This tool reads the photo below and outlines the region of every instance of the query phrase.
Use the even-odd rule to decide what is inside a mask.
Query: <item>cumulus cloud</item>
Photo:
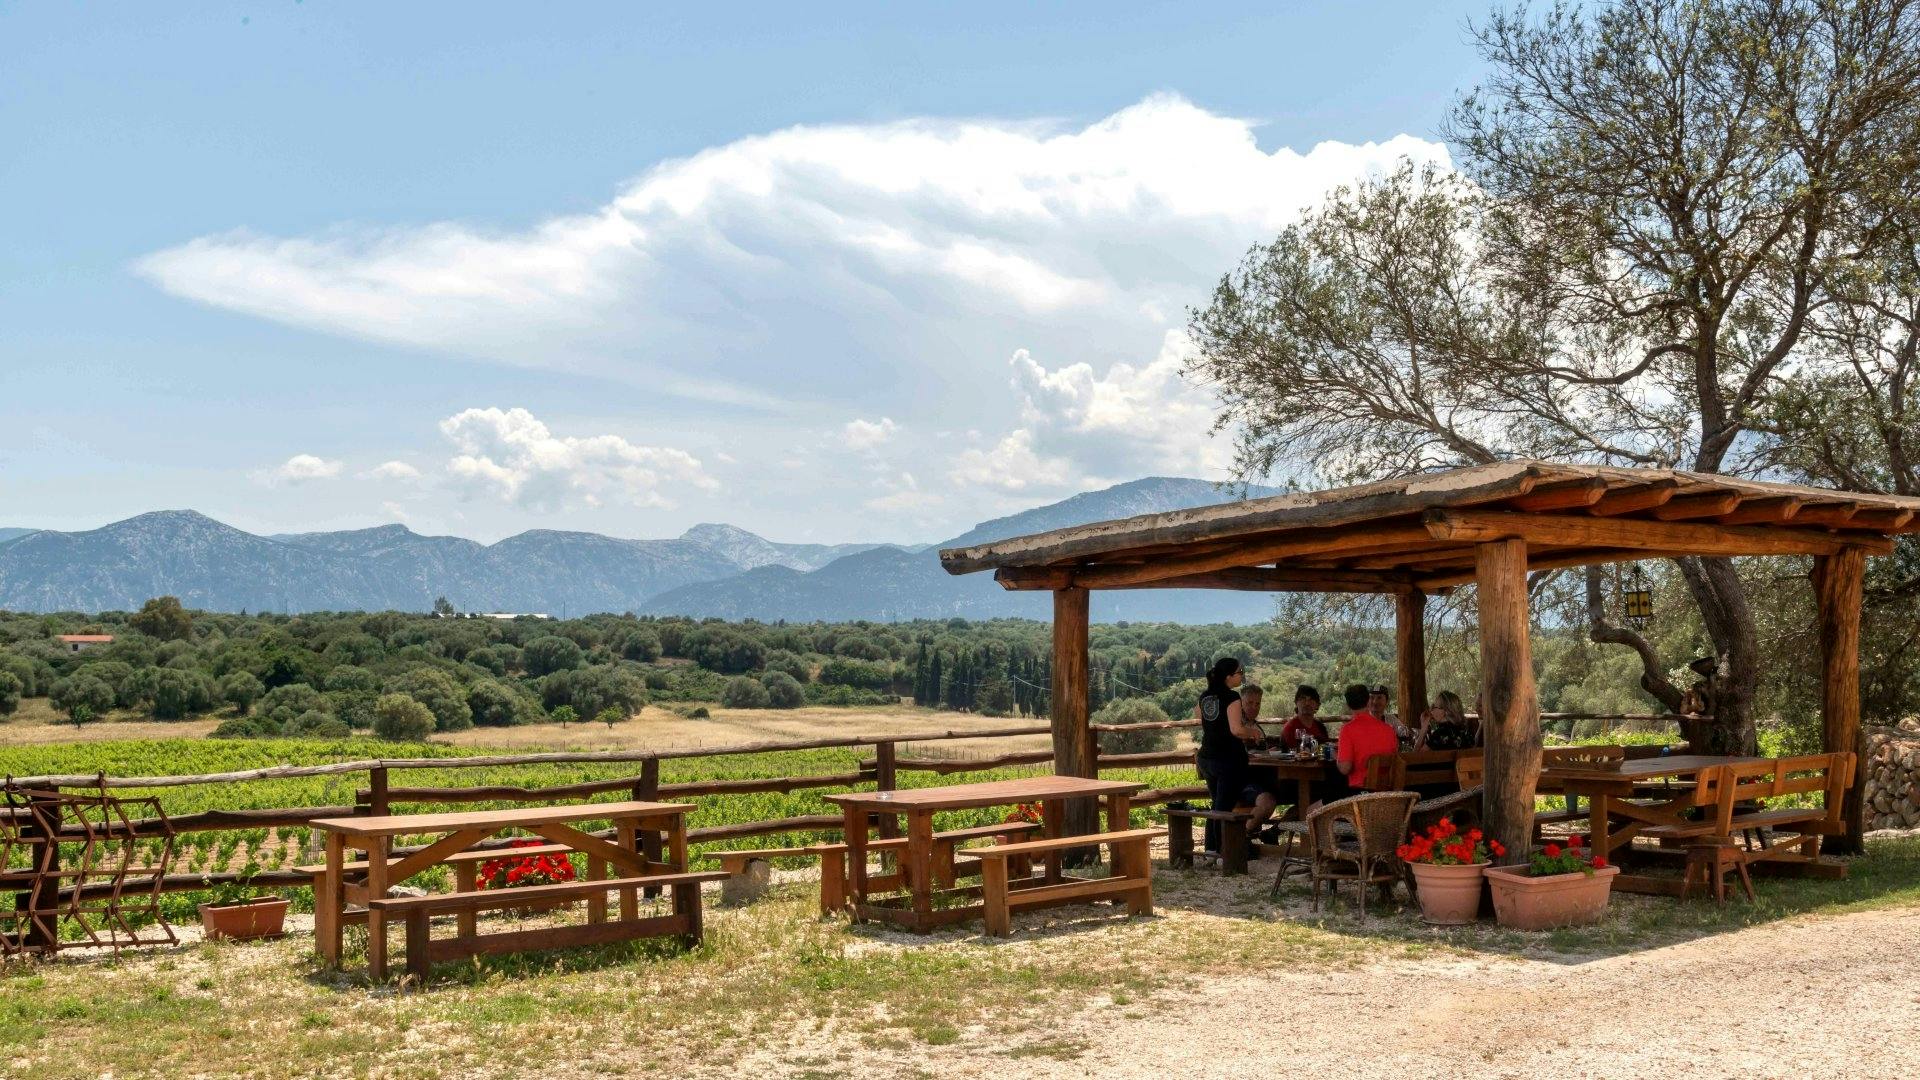
[[[258,471],[254,474],[256,479],[271,486],[284,484],[293,485],[316,480],[331,479],[339,476],[343,468],[343,462],[336,460],[327,460],[315,455],[302,453],[294,455],[278,466],[270,469]]]
[[[857,418],[844,425],[841,436],[843,444],[854,450],[869,450],[891,440],[897,432],[898,426],[891,418],[883,417],[876,422]]]
[[[841,399],[864,390],[879,402],[905,377],[976,395],[1011,326],[1036,350],[1095,349],[1108,356],[1159,336],[1250,243],[1268,237],[1331,186],[1389,168],[1401,157],[1446,162],[1444,146],[1404,135],[1380,144],[1323,143],[1305,152],[1260,149],[1252,122],[1215,114],[1175,96],[1155,96],[1092,123],[917,119],[875,124],[798,126],[655,164],[599,208],[514,231],[453,222],[278,237],[245,232],[205,236],[143,257],[135,269],[170,294],[314,330],[510,363],[640,375],[668,393],[764,407],[800,392]]]
[[[422,474],[418,468],[406,462],[398,460],[389,460],[374,467],[362,475],[368,479],[405,482],[414,482],[422,479]]]
[[[470,493],[489,494],[532,510],[550,511],[578,503],[592,508],[615,502],[636,506],[672,506],[672,489],[716,490],[719,486],[693,455],[678,449],[635,444],[618,435],[557,436],[527,409],[470,408],[440,422],[440,430],[459,452],[447,462],[447,475]]]

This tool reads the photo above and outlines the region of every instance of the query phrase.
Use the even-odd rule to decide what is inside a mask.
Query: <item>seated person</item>
[[[1318,743],[1326,743],[1329,737],[1326,728],[1316,717],[1322,702],[1318,691],[1314,686],[1302,684],[1296,688],[1295,711],[1282,728],[1280,739],[1284,748],[1291,751],[1300,749],[1303,739],[1310,736]]]
[[[1368,693],[1367,711],[1390,727],[1404,746],[1411,746],[1415,738],[1415,732],[1398,717],[1389,713],[1390,691],[1386,685],[1381,684],[1371,687]]]
[[[1415,748],[1421,750],[1465,750],[1481,745],[1479,728],[1467,719],[1460,696],[1450,691],[1442,691],[1431,708],[1422,713]]]
[[[1367,686],[1356,684],[1346,688],[1345,701],[1352,715],[1341,730],[1335,759],[1338,769],[1347,779],[1350,788],[1356,791],[1365,790],[1367,782],[1367,764],[1373,757],[1398,753],[1399,738],[1391,727],[1367,709],[1369,694]]]

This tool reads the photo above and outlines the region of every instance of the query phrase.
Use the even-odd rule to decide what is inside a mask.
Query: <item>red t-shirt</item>
[[[1350,787],[1357,789],[1365,787],[1368,760],[1377,755],[1397,753],[1399,748],[1398,736],[1391,727],[1365,710],[1354,713],[1341,730],[1337,750],[1337,762],[1350,764],[1348,778]]]
[[[1298,749],[1303,735],[1311,735],[1318,741],[1324,743],[1328,737],[1324,726],[1317,718],[1309,723],[1303,722],[1297,715],[1290,718],[1283,727],[1280,736],[1282,745],[1290,749]]]

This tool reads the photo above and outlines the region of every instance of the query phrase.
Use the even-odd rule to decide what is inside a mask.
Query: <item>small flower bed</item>
[[[481,865],[478,884],[481,889],[493,889],[555,884],[574,881],[576,873],[570,858],[564,854],[541,854],[543,855],[504,856],[486,861]],[[517,848],[541,846],[545,841],[533,839],[515,840],[508,846]]]
[[[1609,864],[1604,856],[1592,853],[1585,846],[1585,838],[1577,834],[1568,838],[1566,846],[1550,842],[1529,857],[1529,875],[1536,877],[1579,872],[1590,875],[1596,870],[1604,868]]]
[[[1498,841],[1484,838],[1480,829],[1474,828],[1462,833],[1450,819],[1444,819],[1436,825],[1429,827],[1424,835],[1414,835],[1397,849],[1398,856],[1405,862],[1439,865],[1468,865],[1489,863],[1493,858],[1505,855],[1505,848]]]

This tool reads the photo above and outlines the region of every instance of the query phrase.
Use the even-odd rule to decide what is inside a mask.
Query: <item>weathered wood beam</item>
[[[1636,512],[1662,505],[1673,498],[1679,487],[1678,480],[1668,479],[1642,484],[1611,491],[1586,509],[1588,513],[1595,516],[1611,516]]]
[[[1504,501],[1503,506],[1517,511],[1534,512],[1568,509],[1592,506],[1605,497],[1609,484],[1604,478],[1594,477],[1568,482],[1538,486],[1529,494]]]
[[[1089,726],[1089,593],[1084,588],[1066,588],[1053,591],[1052,657],[1050,721],[1056,774],[1084,777],[1097,777],[1097,755],[1093,733]],[[1096,806],[1092,799],[1067,800],[1065,832],[1074,836],[1097,830]]]
[[[1406,567],[1417,573],[1423,569],[1437,564],[1470,563],[1472,559],[1472,549],[1466,545],[1434,548],[1430,545],[1426,550],[1404,550],[1390,554],[1369,556],[1347,561],[1342,565],[1353,570],[1368,571],[1384,571],[1399,567]]]
[[[1912,510],[1891,508],[1869,508],[1858,510],[1848,523],[1850,528],[1894,531],[1902,529],[1915,519],[1916,512]]]
[[[1264,539],[1243,543],[1222,551],[1163,559],[1146,563],[1117,565],[1099,564],[1073,569],[1073,583],[1079,588],[1114,588],[1238,567],[1257,566],[1288,557],[1332,553],[1364,545],[1419,544],[1427,540],[1427,530],[1417,522],[1403,521],[1337,529],[1297,530]]]
[[[1531,847],[1535,797],[1542,754],[1539,713],[1530,657],[1526,541],[1505,538],[1476,546],[1477,609],[1480,635],[1482,724],[1485,741],[1483,816],[1486,834],[1506,848],[1504,863],[1525,862]]]
[[[1566,550],[1530,557],[1529,572],[1593,565],[1684,557],[1688,552],[1633,549],[1628,550],[1594,548]],[[1416,585],[1424,591],[1431,593],[1469,583],[1474,580],[1474,570],[1471,565],[1436,570],[1424,576],[1416,577]]]
[[[1794,495],[1746,500],[1733,512],[1722,515],[1716,519],[1717,523],[1725,525],[1758,524],[1781,524],[1792,520],[1807,501]]]
[[[1709,517],[1731,513],[1739,507],[1743,497],[1737,492],[1720,492],[1674,498],[1650,510],[1649,516],[1656,520],[1669,521]]]
[[[1123,590],[1140,589],[1209,589],[1245,591],[1298,592],[1400,593],[1413,588],[1410,575],[1313,568],[1232,567],[1206,573],[1092,588]],[[1047,567],[1043,568],[1003,568],[995,572],[995,580],[1009,591],[1057,590],[1078,585],[1076,568]]]
[[[1426,595],[1418,590],[1410,590],[1396,595],[1395,653],[1397,678],[1397,703],[1402,723],[1416,728],[1418,715],[1427,708],[1428,698],[1424,618]]]
[[[1876,554],[1889,553],[1892,542],[1883,537],[1860,534],[1844,536],[1808,529],[1734,526],[1561,515],[1528,515],[1488,511],[1430,510],[1423,516],[1430,534],[1440,540],[1477,543],[1505,539],[1523,539],[1532,544],[1604,548],[1639,548],[1708,556],[1832,555],[1850,544]]]
[[[1815,504],[1802,507],[1793,520],[1796,526],[1813,526],[1842,527],[1849,524],[1859,508],[1852,505]]]
[[[1850,548],[1842,553],[1817,559],[1812,580],[1818,611],[1818,624],[1822,666],[1823,747],[1828,753],[1847,752],[1857,754],[1854,782],[1846,793],[1843,811],[1845,834],[1823,837],[1822,848],[1824,853],[1855,854],[1863,853],[1864,813],[1863,797],[1867,770],[1860,727],[1859,670],[1860,620],[1863,596],[1864,552]]]

